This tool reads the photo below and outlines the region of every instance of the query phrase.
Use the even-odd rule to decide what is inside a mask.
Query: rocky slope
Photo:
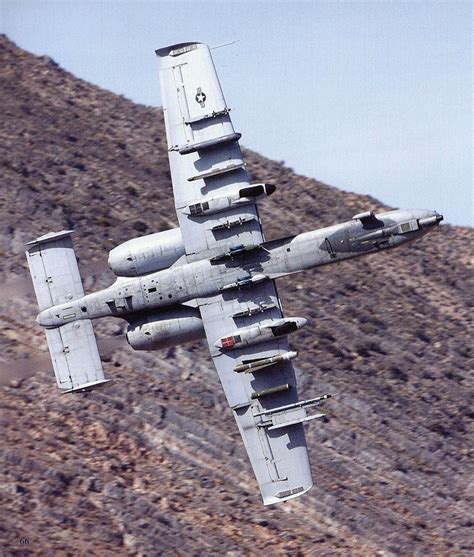
[[[107,251],[127,238],[176,226],[161,109],[138,105],[82,81],[62,70],[49,58],[32,56],[0,37],[2,119],[0,123],[1,195],[0,199],[1,315],[1,397],[0,544],[2,555],[240,555],[467,556],[473,554],[472,411],[472,230],[445,225],[414,245],[281,280],[278,287],[287,313],[307,316],[311,323],[297,336],[299,393],[308,398],[327,391],[336,395],[326,407],[329,421],[307,427],[315,486],[308,495],[279,506],[265,509],[261,504],[251,469],[204,343],[153,353],[135,353],[121,341],[119,324],[113,320],[97,322],[107,373],[116,383],[101,391],[71,397],[58,394],[50,367],[44,334],[34,323],[36,311],[23,253],[25,242],[52,229],[76,228],[75,244],[87,290],[104,286],[114,279],[104,268]],[[350,218],[355,212],[382,206],[373,199],[348,193],[296,174],[283,165],[246,150],[246,162],[254,180],[276,183],[278,192],[260,206],[267,239],[319,227]]]

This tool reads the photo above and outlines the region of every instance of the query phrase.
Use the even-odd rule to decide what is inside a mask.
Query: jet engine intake
[[[202,339],[205,335],[203,324],[199,310],[185,306],[180,306],[170,310],[154,313],[138,319],[129,322],[126,335],[127,341],[134,350],[157,350]]]
[[[144,236],[129,240],[112,249],[109,254],[108,263],[113,272],[118,276],[131,277],[140,276],[167,268],[174,264],[185,252],[184,245],[180,229],[176,228],[165,231]]]

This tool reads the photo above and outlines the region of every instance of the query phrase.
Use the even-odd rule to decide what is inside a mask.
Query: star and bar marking
[[[199,87],[198,86],[197,91],[195,98],[196,102],[197,102],[200,104],[201,108],[204,108],[206,99],[207,98],[205,93],[203,92],[201,87]]]

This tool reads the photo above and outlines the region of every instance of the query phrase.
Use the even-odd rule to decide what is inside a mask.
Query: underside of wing
[[[182,234],[188,261],[205,258],[239,245],[260,244],[263,240],[255,199],[272,193],[274,188],[264,184],[250,185],[238,141],[241,135],[235,132],[214,66],[208,46],[200,43],[184,43],[156,50],[160,65],[161,89],[168,144],[170,167],[177,215]]]
[[[312,487],[312,479],[303,426],[303,422],[321,415],[308,416],[304,407],[298,401],[295,373],[291,361],[297,354],[290,349],[283,325],[292,321],[283,321],[279,300],[272,280],[264,283],[198,301],[211,353],[229,404],[232,409],[245,445],[260,488],[264,504],[268,505],[286,500],[302,494]],[[262,331],[261,340],[255,335],[255,331]],[[272,324],[277,324],[269,335],[268,330]]]
[[[291,361],[297,354],[289,349],[287,335],[305,322],[302,318],[283,318],[274,282],[260,272],[261,265],[251,261],[251,253],[264,249],[262,232],[255,200],[272,193],[275,188],[268,184],[250,184],[238,142],[240,135],[234,130],[208,47],[200,43],[184,43],[156,50],[160,63],[162,94],[175,205],[184,243],[187,262],[210,258],[211,265],[222,266],[222,276],[231,268],[242,268],[242,277],[221,286],[219,294],[197,300],[212,357],[244,442],[266,505],[297,497],[311,488],[312,480],[303,423],[320,415],[307,416],[306,407],[318,400],[298,402],[295,373]]]

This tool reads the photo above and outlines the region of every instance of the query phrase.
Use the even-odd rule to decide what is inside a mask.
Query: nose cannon
[[[412,232],[415,234],[411,235],[415,238],[425,233],[430,229],[436,226],[443,220],[443,216],[435,211],[421,210],[398,210],[379,215],[389,224],[390,219],[391,220],[395,221],[396,225],[388,228],[393,235],[403,235]]]
[[[421,229],[429,228],[433,226],[437,225],[444,219],[443,215],[440,214],[436,212],[434,212],[434,214],[430,216],[423,218],[418,219],[418,223]]]

